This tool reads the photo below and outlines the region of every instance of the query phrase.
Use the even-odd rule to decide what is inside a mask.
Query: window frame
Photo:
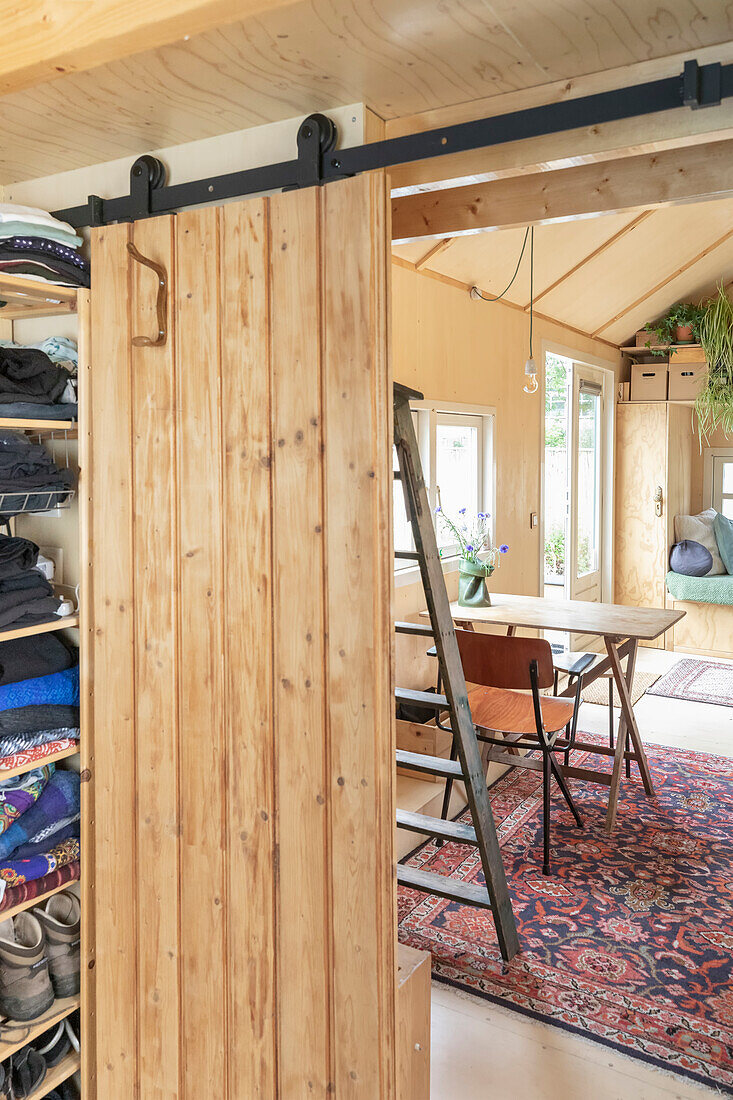
[[[480,418],[481,432],[479,443],[479,509],[491,514],[489,529],[492,540],[495,532],[496,471],[495,441],[496,437],[496,407],[490,406],[441,401],[417,400],[409,402],[411,410],[417,418],[416,432],[431,513],[434,515],[437,504],[436,473],[436,443],[438,422],[450,423],[450,416]],[[394,578],[396,586],[414,583],[420,578],[419,565],[395,559]],[[459,558],[455,546],[446,546],[441,555],[441,562],[444,572],[457,571]]]
[[[733,500],[733,493],[722,494],[722,472],[719,476],[716,468],[719,464],[722,470],[722,465],[726,462],[733,463],[733,447],[704,448],[703,502],[706,508],[712,507],[717,511],[722,513],[723,500]],[[716,486],[720,479],[720,491]]]

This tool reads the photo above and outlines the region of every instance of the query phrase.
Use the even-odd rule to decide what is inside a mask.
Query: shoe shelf
[[[80,751],[78,743],[75,746],[67,748],[58,752],[13,768],[5,769],[2,766],[2,760],[0,757],[0,780],[9,779],[35,769],[60,761],[76,754]]]
[[[73,1051],[64,1057],[58,1065],[49,1069],[41,1085],[35,1090],[28,1094],[28,1100],[40,1100],[52,1090],[65,1081],[80,1069],[80,1055]]]
[[[53,1004],[42,1016],[30,1021],[18,1021],[7,1019],[0,1020],[0,1061],[4,1061],[23,1047],[68,1016],[80,1006],[80,996],[56,999]],[[40,1095],[44,1095],[48,1088],[45,1083]],[[39,899],[35,899],[36,905]]]
[[[72,886],[79,879],[72,879],[46,892],[12,907],[0,911],[0,922],[13,917],[27,909],[37,907],[55,894]],[[2,1026],[0,1025],[0,1035]]]
[[[79,615],[76,614],[64,617],[55,617],[51,621],[24,627],[10,628],[0,631],[0,642],[16,639],[79,626]]]
[[[53,316],[77,312],[77,287],[55,286],[51,284],[6,273],[0,273],[0,301],[7,302],[5,306],[0,307],[0,319],[19,320],[36,316]]]

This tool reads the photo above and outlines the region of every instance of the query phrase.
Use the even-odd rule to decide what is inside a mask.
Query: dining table
[[[613,676],[621,706],[621,714],[615,747],[575,739],[574,749],[589,753],[614,757],[611,771],[563,764],[558,766],[567,777],[609,786],[609,795],[605,824],[606,832],[612,832],[615,826],[624,763],[636,762],[646,794],[653,798],[654,788],[647,758],[632,705],[633,683],[639,643],[655,641],[684,616],[684,611],[650,607],[636,607],[578,600],[569,600],[491,592],[491,606],[471,608],[452,603],[450,609],[454,624],[470,629],[480,626],[504,627],[510,636],[520,629],[569,633],[573,635],[590,635],[602,639],[606,654],[583,674],[584,686],[609,673]],[[571,697],[577,689],[569,684],[558,695]]]

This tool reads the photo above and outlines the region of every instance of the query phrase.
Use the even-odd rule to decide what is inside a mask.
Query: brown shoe
[[[38,1018],[53,1004],[54,994],[49,975],[42,928],[38,920],[29,912],[22,912],[13,918],[0,922],[0,1012],[12,1019],[26,1021]]]
[[[46,950],[53,989],[57,997],[64,998],[77,995],[80,990],[80,938],[81,924],[79,899],[68,890],[52,895],[43,908],[34,908],[33,913],[42,926],[45,936]]]

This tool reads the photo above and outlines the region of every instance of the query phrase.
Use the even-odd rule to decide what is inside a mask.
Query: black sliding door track
[[[162,162],[149,155],[139,157],[131,167],[129,195],[108,199],[92,196],[82,205],[53,212],[55,216],[78,228],[133,220],[168,213],[185,208],[259,193],[318,185],[364,172],[576,129],[677,109],[713,107],[733,96],[733,64],[715,63],[701,66],[694,60],[685,63],[683,74],[614,90],[336,151],[337,130],[331,119],[321,114],[310,115],[300,126],[297,139],[297,158],[289,161],[170,186],[165,185],[166,171]]]

